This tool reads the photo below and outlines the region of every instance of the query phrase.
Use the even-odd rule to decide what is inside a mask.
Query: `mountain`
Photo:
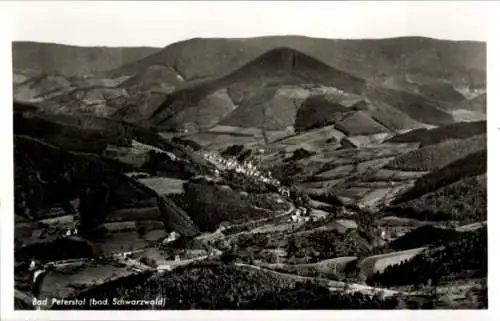
[[[131,48],[79,47],[62,45],[19,42],[13,43],[15,96],[17,101],[42,103],[42,107],[51,113],[78,114],[93,114],[156,127],[162,131],[187,128],[206,129],[218,125],[245,127],[251,126],[277,130],[294,127],[297,111],[306,98],[320,96],[349,108],[358,100],[365,100],[366,106],[361,113],[390,130],[412,129],[432,125],[443,125],[461,121],[485,120],[485,83],[486,79],[485,44],[480,42],[448,41],[417,37],[347,40],[320,39],[297,36],[274,36],[242,39],[192,39],[172,44],[164,48]],[[368,90],[360,90],[359,81],[366,81]]]
[[[454,83],[474,87],[484,86],[486,79],[486,44],[482,42],[440,40],[420,37],[408,37],[381,39],[359,39],[355,40],[310,38],[301,36],[272,36],[268,37],[226,39],[216,38],[196,38],[172,44],[150,56],[115,69],[111,74],[118,75],[137,75],[152,65],[162,65],[172,67],[187,81],[197,79],[216,78],[228,74],[270,50],[280,47],[287,47],[304,53],[328,65],[365,79],[384,78],[391,75],[402,75],[409,74],[450,80]]]
[[[298,107],[302,101],[312,94],[314,90],[329,90],[335,92],[345,92],[359,95],[364,91],[365,81],[359,78],[331,67],[309,56],[290,48],[276,48],[260,56],[239,69],[219,79],[206,81],[177,91],[168,96],[165,101],[145,122],[162,130],[175,130],[183,127],[188,123],[193,123],[196,129],[207,129],[217,124],[233,126],[250,127],[258,127],[270,129],[282,129],[288,126],[293,126]]]
[[[13,65],[14,72],[22,73],[27,71],[42,74],[55,74],[67,76],[90,74],[106,70],[114,69],[144,58],[159,51],[161,48],[143,47],[83,47],[66,45],[49,43],[27,42],[20,41],[12,43]]]

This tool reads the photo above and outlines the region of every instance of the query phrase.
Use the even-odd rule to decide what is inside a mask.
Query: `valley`
[[[486,64],[484,43],[449,41],[415,37],[371,40],[336,40],[285,36],[242,39],[191,39],[161,48],[82,48],[53,44],[13,43],[14,72],[15,300],[18,309],[64,309],[64,305],[33,306],[33,298],[88,299],[161,300],[162,305],[121,305],[119,309],[487,309]],[[91,309],[86,303],[71,309]],[[98,309],[117,309],[112,304]],[[28,59],[39,55],[40,62]]]

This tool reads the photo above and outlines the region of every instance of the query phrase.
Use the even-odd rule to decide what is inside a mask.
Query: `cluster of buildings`
[[[272,177],[271,172],[264,173],[260,172],[256,166],[252,162],[248,161],[241,163],[234,159],[235,158],[227,159],[216,153],[212,152],[203,154],[203,157],[210,162],[214,164],[217,168],[215,175],[219,176],[221,171],[234,171],[241,174],[258,181],[278,188],[279,193],[285,197],[290,197],[290,192],[288,188],[281,186],[281,183],[276,179]]]
[[[301,223],[309,221],[312,218],[308,216],[306,216],[307,210],[307,209],[303,207],[298,207],[300,208],[295,209],[294,213],[290,216],[290,222],[297,223]]]
[[[289,218],[289,222],[294,223],[303,223],[311,221],[313,222],[317,222],[318,220],[325,219],[327,212],[326,215],[308,213],[308,209],[304,207],[298,207]]]
[[[72,228],[71,228],[66,231],[65,235],[68,236],[74,236],[78,235],[78,228],[76,227]]]
[[[180,237],[180,234],[174,231],[172,231],[162,242],[163,245],[165,245],[172,242],[176,240]]]

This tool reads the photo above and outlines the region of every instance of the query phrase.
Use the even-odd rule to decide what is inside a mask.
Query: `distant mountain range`
[[[73,76],[77,75],[90,74],[119,67],[147,57],[161,50],[161,48],[143,47],[83,47],[49,43],[27,42],[12,42],[13,62],[13,68],[14,72],[25,72],[29,71],[33,74],[54,74],[66,76]]]
[[[319,60],[331,66],[363,78],[370,78],[398,73],[402,71],[436,77],[450,78],[455,77],[460,80],[460,73],[466,72],[474,74],[479,83],[486,70],[486,46],[485,42],[459,41],[449,41],[418,37],[408,37],[381,39],[368,39],[352,40],[311,38],[300,36],[272,36],[268,37],[233,39],[211,38],[196,38],[171,44],[162,49],[146,47],[128,48],[82,47],[30,42],[13,42],[13,60],[14,70],[34,69],[46,73],[60,73],[67,76],[109,70],[111,75],[135,75],[154,65],[167,66],[175,69],[187,80],[221,76],[233,71],[273,48],[289,47]]]
[[[280,130],[293,127],[297,123],[297,112],[307,98],[320,96],[329,101],[349,108],[355,106],[359,113],[355,118],[366,124],[374,121],[391,130],[449,124],[459,121],[485,120],[486,44],[481,42],[439,40],[419,37],[408,37],[372,40],[343,40],[321,39],[298,36],[273,36],[247,39],[192,39],[172,44],[162,48],[131,48],[83,47],[27,42],[13,42],[14,97],[16,101],[36,103],[42,106],[41,110],[49,113],[90,114],[114,118],[165,131],[191,130],[202,131],[218,126],[255,127],[270,130]],[[320,124],[328,121],[332,115],[325,115],[313,121]],[[299,117],[309,117],[304,112]],[[298,120],[305,123],[310,120]]]

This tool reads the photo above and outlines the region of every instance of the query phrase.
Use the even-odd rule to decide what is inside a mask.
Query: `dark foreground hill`
[[[13,64],[13,68],[14,72],[32,71],[42,74],[61,74],[66,76],[70,76],[86,74],[107,70],[114,69],[126,64],[142,59],[160,50],[160,48],[142,47],[85,47],[73,46],[49,43],[25,42],[12,42]]]
[[[16,214],[30,218],[36,218],[43,215],[41,211],[55,205],[61,205],[65,208],[69,208],[69,201],[79,197],[84,197],[83,193],[90,190],[92,194],[92,202],[88,196],[87,198],[93,207],[82,216],[92,220],[104,219],[104,213],[118,204],[143,199],[145,195],[141,193],[137,193],[133,187],[126,183],[120,173],[126,170],[123,165],[112,161],[103,159],[91,154],[69,152],[34,138],[16,135],[14,143],[15,180],[16,189],[15,194]]]
[[[320,285],[315,282],[296,281],[264,270],[252,269],[229,264],[213,263],[202,263],[179,268],[167,276],[159,276],[145,277],[127,280],[119,280],[86,291],[79,296],[80,299],[85,298],[111,299],[120,296],[126,301],[134,300],[138,297],[157,296],[166,298],[166,305],[160,308],[181,310],[196,309],[232,309],[243,310],[266,309],[394,309],[397,305],[398,300],[391,298],[381,299],[358,293],[344,293],[332,292],[325,286]],[[147,305],[129,305],[122,308],[145,309],[152,309]],[[79,309],[88,309],[89,305],[77,307]],[[110,306],[103,306],[102,309],[114,309]]]

